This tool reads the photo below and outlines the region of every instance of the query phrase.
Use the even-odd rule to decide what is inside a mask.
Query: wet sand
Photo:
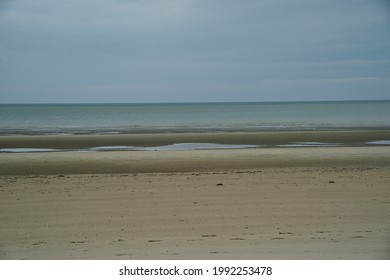
[[[0,259],[390,259],[390,147],[349,147],[283,148],[195,151],[76,152],[30,153],[0,153]]]
[[[296,142],[320,142],[337,144],[341,144],[347,146],[365,146],[367,141],[390,140],[390,130],[339,130],[337,131],[312,131],[258,132],[231,132],[225,133],[221,132],[213,133],[165,133],[143,134],[125,134],[103,135],[60,135],[16,136],[0,136],[0,148],[42,148],[65,149],[78,149],[103,146],[136,146],[145,147],[169,145],[177,143],[199,143],[235,144],[258,145],[266,147],[275,147]]]

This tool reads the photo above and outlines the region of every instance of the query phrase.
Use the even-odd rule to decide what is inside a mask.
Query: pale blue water
[[[79,134],[99,134],[153,132],[193,132],[228,131],[299,130],[353,129],[364,128],[390,128],[390,101],[342,101],[340,102],[295,102],[261,103],[186,103],[164,104],[48,104],[20,105],[0,104],[0,135]]]

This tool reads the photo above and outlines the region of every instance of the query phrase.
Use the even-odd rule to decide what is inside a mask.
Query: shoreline
[[[49,149],[80,149],[109,146],[123,146],[146,147],[163,146],[184,143],[209,143],[227,145],[256,145],[264,147],[275,147],[303,142],[309,142],[329,144],[335,144],[343,146],[367,146],[367,142],[378,141],[386,141],[390,140],[390,130],[384,129],[382,130],[341,130],[319,131],[294,131],[260,132],[215,132],[211,133],[207,132],[193,133],[149,133],[145,134],[81,135],[40,135],[0,136],[0,149],[24,148]]]
[[[323,126],[279,126],[270,126],[252,127],[243,125],[242,127],[238,126],[230,127],[226,126],[216,127],[202,127],[193,126],[186,128],[169,127],[153,128],[127,128],[109,127],[96,128],[92,127],[78,128],[53,128],[22,129],[2,128],[0,130],[0,136],[86,136],[109,135],[131,135],[154,134],[181,134],[192,133],[196,134],[209,133],[267,133],[290,132],[308,132],[347,131],[371,131],[390,130],[390,126],[386,125],[376,125],[372,126],[368,125],[357,125]]]

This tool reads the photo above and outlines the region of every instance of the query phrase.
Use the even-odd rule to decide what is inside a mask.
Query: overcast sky
[[[105,0],[0,0],[0,103],[105,102],[182,102],[249,101],[329,100],[390,99],[390,6],[386,0]]]

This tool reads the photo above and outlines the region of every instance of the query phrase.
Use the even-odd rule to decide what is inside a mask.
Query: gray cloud
[[[389,89],[390,43],[388,19],[384,1],[358,0],[337,1],[333,0],[310,1],[266,0],[225,1],[219,0],[132,0],[61,1],[39,0],[33,1],[17,0],[1,6],[0,22],[0,102],[89,102],[92,97],[94,102],[224,101],[297,100],[357,99],[385,98]]]

